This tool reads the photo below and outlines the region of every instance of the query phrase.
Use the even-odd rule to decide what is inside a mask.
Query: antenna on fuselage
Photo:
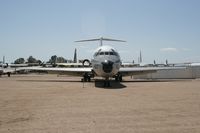
[[[100,46],[104,45],[103,44],[103,41],[109,41],[122,42],[126,42],[126,41],[114,39],[105,38],[101,37],[102,38],[92,39],[84,40],[74,41],[77,42],[82,42],[95,41],[100,41]]]

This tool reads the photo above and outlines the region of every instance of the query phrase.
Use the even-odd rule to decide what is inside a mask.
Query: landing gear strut
[[[111,87],[110,82],[108,78],[106,78],[104,82],[104,87]]]
[[[121,82],[122,80],[122,75],[121,74],[117,74],[115,77],[115,81],[117,81]]]
[[[90,82],[91,80],[91,75],[87,73],[86,73],[83,75],[82,82]]]
[[[9,78],[11,74],[11,73],[9,71],[7,74]]]

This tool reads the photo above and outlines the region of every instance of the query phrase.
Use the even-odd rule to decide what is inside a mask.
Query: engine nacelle
[[[8,68],[9,64],[8,66],[8,63],[4,63],[6,64],[1,64],[1,67],[4,68]]]
[[[84,59],[82,63],[83,67],[87,67],[91,66],[91,64],[90,60],[86,59]]]

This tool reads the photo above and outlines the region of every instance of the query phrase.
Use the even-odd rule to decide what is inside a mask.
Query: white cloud
[[[182,51],[191,51],[191,49],[187,48],[182,48]]]
[[[165,52],[177,52],[178,51],[177,48],[173,48],[170,47],[166,48],[161,48],[160,51]]]

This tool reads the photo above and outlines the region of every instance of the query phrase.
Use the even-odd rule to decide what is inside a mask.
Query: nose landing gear
[[[109,78],[106,78],[104,82],[104,87],[111,87],[110,83]]]

